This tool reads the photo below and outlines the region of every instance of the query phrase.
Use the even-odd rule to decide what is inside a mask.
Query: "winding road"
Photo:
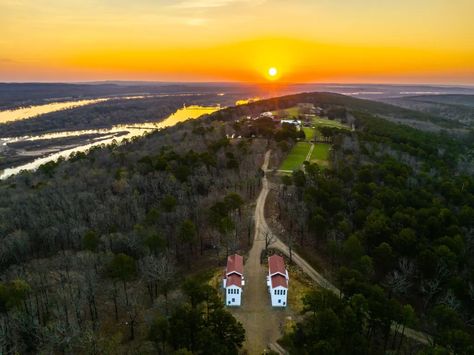
[[[269,345],[276,343],[277,339],[282,335],[281,329],[285,321],[285,318],[291,314],[289,310],[284,308],[283,309],[273,308],[270,303],[270,299],[266,285],[267,268],[260,263],[260,256],[265,247],[265,233],[269,230],[264,217],[264,205],[269,191],[267,178],[263,177],[262,181],[263,187],[256,201],[255,218],[255,231],[253,244],[244,266],[245,284],[243,294],[241,307],[231,309],[233,314],[243,325],[246,331],[246,339],[243,347],[250,354],[262,354]],[[262,168],[265,172],[268,166],[270,155],[270,150],[265,154],[265,158]]]
[[[282,349],[275,345],[278,338],[282,335],[281,328],[286,316],[290,314],[288,310],[271,308],[265,280],[267,271],[260,263],[260,255],[265,246],[265,235],[271,235],[274,241],[271,246],[289,257],[289,247],[268,227],[265,217],[265,204],[269,191],[269,184],[266,175],[270,158],[271,150],[266,152],[262,168],[265,173],[262,179],[262,189],[256,201],[255,216],[255,230],[254,241],[245,264],[245,286],[242,307],[232,311],[236,317],[243,325],[246,331],[246,341],[243,347],[251,354],[262,354],[263,350],[269,346],[275,350]],[[293,251],[291,256],[293,262],[297,265],[313,280],[321,287],[328,289],[338,295],[342,294],[340,290],[316,270],[299,255]],[[425,333],[413,329],[405,328],[405,336],[423,344],[432,344],[432,338]],[[392,331],[400,331],[396,324],[392,324]]]

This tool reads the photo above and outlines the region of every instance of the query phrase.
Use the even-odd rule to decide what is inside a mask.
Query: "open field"
[[[316,127],[317,128],[319,126],[332,127],[344,129],[349,129],[349,127],[345,125],[338,121],[332,120],[326,118],[322,118],[318,116],[317,116],[312,119],[313,123]]]
[[[280,167],[280,170],[287,170],[291,171],[294,170],[299,169],[305,160],[311,146],[311,144],[307,142],[298,142],[293,148]]]
[[[329,163],[329,151],[331,147],[330,144],[322,143],[315,143],[311,154],[310,161],[312,163],[316,163],[321,167],[327,167]]]
[[[284,111],[285,112],[288,114],[288,118],[292,117],[296,117],[295,118],[299,116],[299,108],[296,106],[282,110],[276,111],[272,111],[272,113],[278,115],[279,111],[280,113]]]
[[[327,161],[329,156],[329,153],[330,145],[325,143],[316,143],[312,152],[311,157],[311,161],[316,160],[323,160]]]
[[[315,129],[310,127],[304,127],[302,128],[305,134],[306,139],[307,141],[311,141],[314,138],[315,134]]]
[[[289,115],[291,117],[298,117],[299,113],[299,108],[295,106],[285,110]]]

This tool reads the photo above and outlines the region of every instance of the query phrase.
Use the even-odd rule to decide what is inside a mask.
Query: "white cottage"
[[[287,303],[288,287],[288,283],[289,279],[288,272],[285,267],[284,259],[278,255],[273,255],[268,258],[268,262],[269,270],[267,278],[267,284],[271,299],[272,306],[277,307],[286,307]]]
[[[225,290],[225,304],[228,306],[241,306],[241,298],[244,284],[245,284],[243,272],[243,257],[237,254],[233,254],[235,255],[228,256],[227,262],[227,266],[224,274],[223,281],[223,287]]]

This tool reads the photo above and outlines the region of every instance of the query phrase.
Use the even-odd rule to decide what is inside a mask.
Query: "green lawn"
[[[320,126],[333,127],[344,129],[349,129],[349,127],[337,121],[331,120],[317,116],[313,118],[313,123],[316,127]]]
[[[296,106],[290,108],[282,110],[283,111],[285,111],[288,115],[287,119],[288,118],[297,117],[299,116],[299,108]],[[280,112],[278,111],[272,111],[273,114],[277,114]]]
[[[349,130],[349,127],[337,121],[331,120],[317,116],[315,117],[314,117],[312,121],[315,127],[315,133],[318,137],[322,137],[318,129],[320,127],[330,127]]]
[[[293,148],[289,154],[280,167],[280,170],[291,170],[291,171],[299,169],[305,160],[311,146],[311,144],[307,142],[298,142]]]
[[[296,105],[295,107],[292,107],[285,110],[291,117],[298,117],[299,115],[299,109]]]
[[[316,163],[322,167],[327,167],[328,165],[329,152],[330,148],[330,144],[320,143],[316,143],[312,152],[310,159],[311,163]]]
[[[307,141],[311,141],[314,138],[315,134],[315,129],[310,127],[304,127],[302,128],[305,134],[306,138]]]

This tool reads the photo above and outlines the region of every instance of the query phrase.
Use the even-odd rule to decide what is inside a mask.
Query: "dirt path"
[[[259,226],[261,233],[268,233],[274,236],[275,241],[270,247],[277,249],[289,257],[289,248],[268,226],[266,222],[264,212],[265,200],[269,191],[269,184],[265,175],[262,180],[262,190],[258,199],[255,214],[255,220],[256,226]],[[322,287],[330,290],[340,296],[340,290],[316,270],[300,256],[293,251],[291,257],[293,262],[297,265],[313,280]],[[405,328],[405,336],[423,344],[432,344],[432,339],[428,334],[409,328]],[[262,168],[266,173],[267,170],[270,151],[268,151],[265,156],[265,162]],[[392,331],[399,331],[397,324],[392,324]],[[289,291],[291,293],[291,285]]]
[[[311,160],[311,156],[315,146],[312,142],[311,145],[311,146],[305,159],[305,161],[306,161],[310,162]]]
[[[290,315],[289,309],[278,309],[271,306],[266,284],[266,279],[267,271],[266,267],[260,264],[260,255],[265,246],[264,232],[268,230],[263,214],[265,201],[268,193],[268,183],[265,177],[262,179],[263,187],[257,200],[255,215],[255,234],[252,248],[246,261],[244,267],[245,283],[241,308],[230,308],[234,315],[243,325],[246,331],[246,340],[244,344],[244,348],[251,355],[255,354],[261,355],[270,343],[275,343],[278,338],[282,335],[281,330],[283,324],[286,316]],[[269,150],[265,155],[265,159],[262,168],[265,172],[267,170],[270,154]]]
[[[264,234],[268,233],[274,236],[275,241],[271,246],[289,256],[289,248],[267,225],[264,212],[265,201],[269,192],[269,183],[265,175],[262,179],[262,189],[257,199],[255,211],[255,232],[253,245],[244,266],[245,284],[241,308],[230,308],[234,315],[243,325],[246,331],[246,340],[243,347],[250,354],[262,354],[271,344],[273,350],[280,350],[275,341],[282,335],[282,327],[286,317],[291,315],[291,309],[279,309],[271,307],[266,284],[267,269],[260,262],[260,255],[265,246]],[[292,260],[313,280],[319,285],[340,295],[340,290],[319,273],[300,256],[292,251]],[[405,335],[410,338],[424,344],[432,343],[430,337],[422,332],[406,328]],[[262,168],[266,175],[271,151],[267,151]],[[395,330],[395,324],[391,328]]]

